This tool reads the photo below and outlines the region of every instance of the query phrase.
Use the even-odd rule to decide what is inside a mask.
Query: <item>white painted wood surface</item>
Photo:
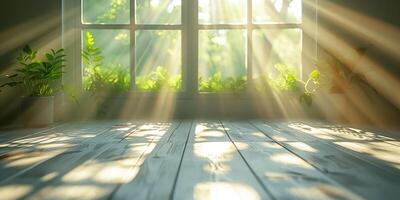
[[[6,133],[0,140],[0,199],[147,199],[308,199],[356,199],[385,200],[397,199],[400,195],[400,171],[397,167],[399,156],[398,141],[362,132],[350,132],[333,131],[322,124],[270,122],[260,121],[177,120],[170,122],[129,122],[109,121],[82,123],[70,123],[46,129],[27,130],[26,135],[20,132],[13,137]]]

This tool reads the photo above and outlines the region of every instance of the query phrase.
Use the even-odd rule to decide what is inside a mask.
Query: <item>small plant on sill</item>
[[[313,70],[308,76],[308,78],[306,82],[299,80],[299,81],[304,89],[304,92],[299,96],[299,100],[301,103],[305,103],[306,105],[311,106],[313,101],[313,97],[320,86],[320,82],[319,80],[321,75],[319,70]]]
[[[314,70],[308,75],[307,80],[304,81],[297,77],[295,71],[286,65],[282,64],[276,64],[274,67],[278,73],[276,77],[272,78],[264,76],[257,80],[258,84],[259,82],[258,89],[264,89],[265,84],[269,85],[273,90],[280,92],[285,91],[289,91],[298,94],[298,100],[302,103],[308,106],[311,106],[313,102],[313,97],[320,87],[320,82],[321,74],[319,70]]]

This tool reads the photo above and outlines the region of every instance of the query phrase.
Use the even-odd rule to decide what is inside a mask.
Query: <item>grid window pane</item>
[[[199,34],[199,91],[202,92],[241,91],[245,90],[246,81],[245,48],[245,30],[201,30]]]
[[[82,12],[83,12],[82,20],[84,24],[130,24],[130,0],[82,0],[83,6]]]
[[[284,22],[289,23],[297,23],[301,22],[302,4],[302,0],[253,0],[253,23],[267,23],[276,22],[280,23]]]
[[[301,63],[302,33],[301,29],[283,29],[279,30],[253,30],[253,78],[260,83],[279,81],[277,79],[283,72],[293,76],[299,77],[301,68]]]
[[[247,0],[199,0],[199,14],[198,16],[200,24],[244,24],[246,21],[246,10]]]
[[[88,29],[83,31],[82,57],[83,65],[83,85],[85,90],[90,91],[94,91],[103,90],[113,92],[119,92],[128,91],[130,86],[130,47],[129,30],[92,30]]]
[[[91,28],[82,30],[82,51],[89,50],[88,46],[93,43],[91,48],[99,51],[93,53],[98,58],[92,58],[92,62],[82,54],[83,68],[83,85],[86,90],[95,90],[99,87],[109,90],[118,91],[129,91],[131,77],[130,66],[130,39],[131,31],[135,32],[135,66],[135,86],[138,91],[158,91],[164,89],[176,91],[180,91],[182,87],[182,47],[181,30],[145,30],[147,26],[138,26],[136,30],[104,29],[100,24],[130,24],[131,12],[135,12],[134,23],[144,25],[171,25],[182,24],[181,17],[183,9],[181,0],[82,0],[82,23]],[[231,92],[244,91],[247,83],[246,57],[252,59],[252,76],[256,82],[262,79],[270,81],[279,76],[283,68],[299,78],[301,71],[302,30],[290,28],[261,30],[256,29],[252,31],[252,45],[248,46],[246,40],[247,30],[235,27],[223,26],[227,29],[219,29],[217,25],[211,30],[198,30],[198,38],[188,35],[188,40],[198,39],[198,70],[198,91],[203,92]],[[247,5],[248,0],[198,0],[198,18],[199,24],[209,25],[228,24],[247,24],[247,6],[252,6],[252,20],[254,24],[284,23],[301,23],[302,11],[302,0],[251,0],[252,4]],[[246,47],[253,47],[250,55],[246,55]],[[99,81],[94,79],[96,73],[101,74]],[[192,48],[194,43],[188,42],[188,48]],[[130,4],[134,4],[134,10],[130,11]],[[126,26],[115,26],[115,28],[126,28]],[[148,26],[153,29],[158,26]],[[197,80],[186,80],[193,82]]]
[[[135,16],[137,25],[138,24],[181,24],[181,0],[136,0],[135,10],[136,16]]]
[[[136,88],[141,91],[147,91],[170,90],[176,91],[181,89],[181,84],[182,80],[181,75],[181,32],[177,30],[143,30],[136,32],[136,42],[135,55],[136,59],[135,63],[136,69]]]

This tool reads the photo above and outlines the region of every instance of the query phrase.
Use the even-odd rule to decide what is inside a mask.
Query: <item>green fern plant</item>
[[[94,93],[102,91],[115,92],[124,92],[129,90],[130,84],[130,76],[129,70],[119,65],[109,65],[105,67],[103,63],[104,58],[102,55],[101,49],[96,46],[95,40],[93,36],[90,32],[85,32],[85,44],[81,54],[84,65],[84,73],[83,82],[84,90],[89,91]]]
[[[41,96],[50,96],[64,88],[59,84],[56,83],[61,79],[63,72],[65,57],[64,49],[55,50],[51,49],[51,52],[45,54],[46,59],[41,61],[42,60],[37,59],[37,51],[33,51],[29,45],[26,45],[20,54],[17,59],[21,67],[16,69],[17,73],[14,77],[18,77],[20,81],[13,83],[16,84],[20,84],[27,94],[27,95],[40,97]]]

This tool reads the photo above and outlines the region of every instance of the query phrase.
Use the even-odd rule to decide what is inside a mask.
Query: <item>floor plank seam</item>
[[[77,165],[64,171],[56,176],[51,180],[45,183],[46,184],[42,184],[36,185],[30,192],[28,196],[28,194],[18,199],[24,199],[28,198],[28,197],[36,194],[41,190],[46,187],[54,183],[56,183],[60,181],[64,175],[71,171],[80,165]],[[96,153],[88,158],[84,159],[86,160],[90,160],[92,158],[94,158],[100,155],[109,149],[110,148],[103,148],[105,149],[101,149],[101,151],[96,151]],[[98,136],[102,135],[106,133],[111,130],[112,130],[113,127],[112,126],[110,127],[105,129],[99,133],[98,132]],[[92,141],[90,140],[94,140],[97,138],[91,138],[87,140],[84,142]],[[87,153],[83,155],[87,155],[90,153]],[[83,156],[79,159],[78,160],[82,159]]]
[[[252,174],[260,185],[262,187],[272,200],[277,200],[273,195],[271,191],[264,185],[260,177],[258,177],[256,173],[252,168],[245,158],[244,157],[242,153],[237,146],[227,131],[223,122],[219,120],[219,122],[221,125],[225,133],[229,139],[230,141],[234,146],[236,150],[239,154],[241,158],[246,165],[248,167]]]
[[[309,135],[305,135],[305,137],[315,139],[315,140],[332,147],[333,148],[344,153],[344,154],[348,155],[375,167],[385,171],[396,176],[400,176],[400,174],[394,169],[390,166],[389,166],[385,163],[378,160],[374,161],[376,162],[370,160],[368,158],[376,160],[374,159],[376,158],[364,156],[363,154],[356,152],[349,151],[348,149],[342,147],[327,141],[321,139],[317,137]],[[328,134],[333,135],[333,134],[328,133]],[[378,163],[374,163],[377,162],[380,162]],[[291,133],[293,132],[291,131],[290,131]]]
[[[49,129],[44,130],[25,136],[19,138],[11,139],[13,140],[6,142],[8,143],[10,143],[6,146],[2,148],[7,148],[11,146],[15,141],[26,139],[33,136],[37,136],[37,135],[45,133],[53,130],[57,128],[64,127],[62,126],[67,124],[62,124],[57,127],[53,127]],[[37,142],[42,142],[53,138],[46,138],[36,141]],[[9,151],[8,152],[4,152],[0,153],[0,157],[6,155]],[[17,148],[24,145],[25,143],[23,144],[18,144],[14,147]],[[15,150],[10,150],[13,151]],[[23,146],[22,148],[24,148]]]
[[[24,133],[19,131],[12,146],[2,149],[5,158],[1,160],[0,189],[14,190],[13,185],[26,184],[31,188],[28,192],[21,191],[17,199],[51,199],[58,198],[99,199],[113,200],[118,199],[186,199],[207,198],[208,193],[199,195],[199,191],[206,191],[207,187],[200,188],[210,183],[217,192],[220,183],[229,184],[239,182],[244,186],[248,186],[262,199],[365,199],[397,199],[399,193],[398,180],[400,172],[396,167],[397,145],[386,142],[384,137],[368,133],[364,136],[357,130],[342,130],[338,127],[328,128],[332,125],[295,124],[246,119],[241,121],[217,119],[202,123],[195,120],[186,119],[163,122],[134,122],[115,125],[114,121],[87,123],[65,123],[51,129],[41,130],[35,129],[24,132],[35,135],[19,137]],[[70,177],[93,170],[93,176],[74,182],[68,182]],[[388,161],[374,155],[383,151],[395,157]],[[108,174],[108,169],[119,169],[121,162],[127,163],[121,169],[123,174]],[[224,174],[216,174],[224,170],[223,159],[227,159],[226,164],[232,173]],[[107,172],[103,175],[115,179],[96,179],[96,173]],[[239,197],[244,191],[233,188],[228,190]],[[213,173],[202,165],[207,163],[217,172]],[[27,157],[29,163],[19,167],[17,161],[21,163]],[[353,143],[358,147],[342,145],[342,142]],[[204,144],[218,145],[216,150]],[[93,187],[94,191],[82,189],[83,187]],[[104,193],[92,193],[97,189],[101,189]],[[365,145],[368,151],[358,150]],[[301,194],[303,188],[311,190]],[[285,176],[289,178],[277,181]],[[250,196],[241,196],[246,200]],[[229,144],[229,150],[224,146]],[[74,187],[79,189],[68,190]]]
[[[380,138],[374,138],[370,136],[366,135],[364,135],[356,131],[351,128],[346,128],[346,127],[342,125],[338,125],[336,126],[342,129],[346,129],[344,130],[349,131],[358,136],[366,137],[371,139],[374,140],[384,142],[386,144],[387,144],[400,147],[400,144],[394,144]],[[313,127],[319,124],[315,124],[311,123],[298,122],[298,123],[305,124],[312,127]],[[374,134],[385,137],[389,137],[387,136],[387,133],[383,134],[378,134],[374,133]],[[323,131],[323,132],[331,135],[335,135],[332,133],[328,133],[330,132]],[[368,130],[363,130],[365,133],[365,131],[373,133],[372,131]],[[393,139],[396,141],[396,139],[392,138]]]
[[[328,176],[327,173],[331,173],[330,172],[324,169],[322,169],[310,162],[309,161],[285,146],[285,145],[269,136],[266,132],[257,127],[253,122],[249,121],[248,122],[259,131],[269,138],[274,142],[297,157],[305,162],[314,168],[318,171],[328,180],[335,184],[344,188],[346,188],[345,186]],[[274,129],[274,131],[278,131],[276,130]]]
[[[51,158],[44,160],[34,164],[27,168],[23,170],[22,170],[14,175],[11,176],[7,178],[0,181],[0,184],[2,184],[12,180],[13,179],[31,170],[43,163],[51,159]],[[98,135],[102,135],[112,129],[110,128],[106,128],[101,131],[99,131]],[[66,150],[59,153],[54,156],[55,157],[64,153],[70,150],[71,149],[66,149]],[[87,142],[94,139],[95,138],[91,138],[89,139],[88,139],[84,142]]]
[[[24,195],[26,196],[20,198],[20,199],[24,199],[29,197],[31,195],[37,193],[37,192],[51,184],[60,180],[62,175],[64,175],[69,171],[67,170],[71,170],[74,168],[66,170],[62,173],[55,177],[51,180],[45,183],[38,185],[40,186],[35,186],[35,187],[29,194],[29,196]],[[12,180],[13,179],[24,174],[24,173],[28,173],[29,171],[34,169],[39,166],[43,163],[52,159],[53,158],[57,157],[57,156],[62,154],[67,151],[72,150],[70,149],[66,149],[66,150],[52,157],[30,167],[27,169],[20,172],[19,172],[10,178],[7,178],[6,181],[1,181],[1,184],[5,183]],[[106,133],[111,130],[112,130],[112,124],[111,127],[103,128],[102,130],[98,131],[97,136],[100,136]],[[91,138],[89,138],[84,141],[86,143],[90,141],[98,139],[95,137]],[[99,153],[92,156],[93,157],[95,157],[107,150],[108,149],[104,149],[104,151],[102,151]]]
[[[133,127],[128,130],[129,133],[123,137],[117,142],[120,143],[125,139],[130,136],[135,134],[138,130],[138,127],[143,124],[139,124],[141,125],[137,125]]]
[[[178,180],[181,169],[181,168],[183,161],[184,156],[186,152],[187,146],[189,139],[190,134],[192,131],[194,122],[192,121],[191,120],[190,126],[186,139],[185,144],[184,146],[182,156],[181,154],[180,160],[177,171],[176,176],[173,183],[172,190],[168,199],[171,200],[173,200],[175,197],[175,193],[176,187]]]
[[[110,200],[114,199],[116,194],[120,188],[123,184],[118,184],[109,195],[109,196],[105,199]],[[152,138],[148,143],[145,150],[142,153],[137,160],[138,163],[140,159],[143,158],[149,147],[152,143],[154,143],[155,138]],[[171,135],[173,135],[177,129],[181,126],[182,121],[180,121],[178,125],[171,130]],[[122,140],[128,137],[128,136],[124,138],[119,142],[122,142]],[[144,163],[143,161],[142,166]],[[136,164],[135,162],[134,166]],[[137,130],[139,129],[135,129]],[[138,131],[134,131],[136,132]]]
[[[67,125],[68,124],[72,124],[70,123],[62,123],[55,125],[49,128],[45,128],[44,130],[40,130],[37,132],[32,133],[24,136],[19,137],[4,141],[0,141],[2,143],[11,143],[17,140],[25,139],[29,137],[37,135],[43,133],[59,128]]]
[[[175,133],[176,130],[180,127],[183,122],[180,120],[178,126],[174,128],[173,133]],[[170,140],[173,135],[173,134],[170,134],[167,140],[167,142],[170,142]]]

